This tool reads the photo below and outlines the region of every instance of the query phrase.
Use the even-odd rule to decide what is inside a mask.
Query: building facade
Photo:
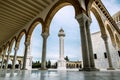
[[[94,56],[95,64],[96,68],[105,69],[107,69],[109,67],[108,60],[108,56],[106,52],[105,45],[101,35],[101,34],[100,30],[99,32],[96,32],[91,35],[92,40],[93,50],[94,55],[92,56]],[[108,32],[107,31],[108,37],[108,44],[111,57],[112,64],[114,68],[120,68],[120,50],[117,45],[118,44],[113,44],[111,40],[111,38]],[[116,13],[114,16],[113,14],[113,18],[120,29],[120,12]]]
[[[67,61],[66,64],[66,68],[71,68],[69,69],[74,68],[79,68],[77,69],[82,68],[82,61]]]

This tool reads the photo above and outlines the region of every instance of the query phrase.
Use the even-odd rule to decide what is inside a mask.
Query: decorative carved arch
[[[112,26],[107,22],[109,21],[105,21],[105,26],[109,34],[113,45],[115,45],[115,40],[114,33],[111,28],[110,26]]]
[[[95,16],[98,22],[100,29],[102,35],[106,34],[106,32],[104,24],[99,12],[98,12],[96,7],[93,5],[92,4],[91,10]]]
[[[5,45],[2,46],[2,52],[5,48]]]
[[[5,46],[4,44],[1,48],[1,54],[0,55],[2,55],[4,50],[5,50]],[[9,44],[8,45],[9,47]]]
[[[17,41],[15,46],[18,47],[19,47],[20,41],[24,34],[25,34],[25,38],[26,36],[26,30],[24,28],[19,34],[17,38]]]
[[[44,32],[44,27],[45,29],[44,24],[44,23],[43,19],[39,18],[37,18],[37,20],[36,18],[30,26],[27,33],[26,37],[26,41],[29,42],[31,38],[31,35],[37,24],[41,23],[42,27],[42,32]]]
[[[8,47],[9,50],[10,44],[9,40],[4,47],[5,52],[6,51]]]
[[[3,53],[1,52],[5,49],[5,45],[4,44],[1,48],[0,55],[1,57]]]
[[[51,24],[52,19],[58,10],[65,6],[70,5],[72,5],[73,6],[75,10],[75,14],[76,16],[83,12],[85,13],[85,12],[79,3],[79,1],[77,0],[59,0],[50,10],[47,15],[45,19],[45,24],[46,22],[45,27],[46,32],[49,32],[50,22]]]
[[[116,33],[115,35],[116,43],[118,47],[119,49],[120,47],[120,40],[117,35]]]

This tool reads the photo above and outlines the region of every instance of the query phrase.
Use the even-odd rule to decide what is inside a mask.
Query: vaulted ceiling
[[[50,6],[50,4],[54,2],[56,0],[0,0],[0,44],[4,42],[4,41],[8,39],[19,30],[23,27],[30,21],[40,13],[46,8]]]

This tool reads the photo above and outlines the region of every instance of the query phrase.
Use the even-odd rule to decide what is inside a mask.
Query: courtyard
[[[104,70],[100,71],[95,71],[89,72],[85,71],[69,70],[64,71],[50,70],[40,71],[42,70],[0,70],[0,80],[120,80],[120,72],[119,70],[109,71]]]
[[[0,0],[0,80],[120,80],[120,0],[109,0],[111,1],[103,0]]]

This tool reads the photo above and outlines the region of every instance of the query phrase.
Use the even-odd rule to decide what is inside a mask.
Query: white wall
[[[104,52],[106,52],[105,45],[103,39],[101,37],[101,32],[97,32],[95,33],[94,33],[91,35],[93,48],[93,53],[96,53],[97,55],[97,59],[93,59],[95,60],[95,64],[96,68],[100,68],[103,69],[101,68],[105,69],[109,67],[108,62],[108,58],[105,58],[104,56]],[[120,61],[120,56],[119,58],[118,53],[112,45],[109,34],[108,36],[108,41],[110,53],[111,54],[113,67],[116,68],[120,67],[120,63],[119,65]]]

